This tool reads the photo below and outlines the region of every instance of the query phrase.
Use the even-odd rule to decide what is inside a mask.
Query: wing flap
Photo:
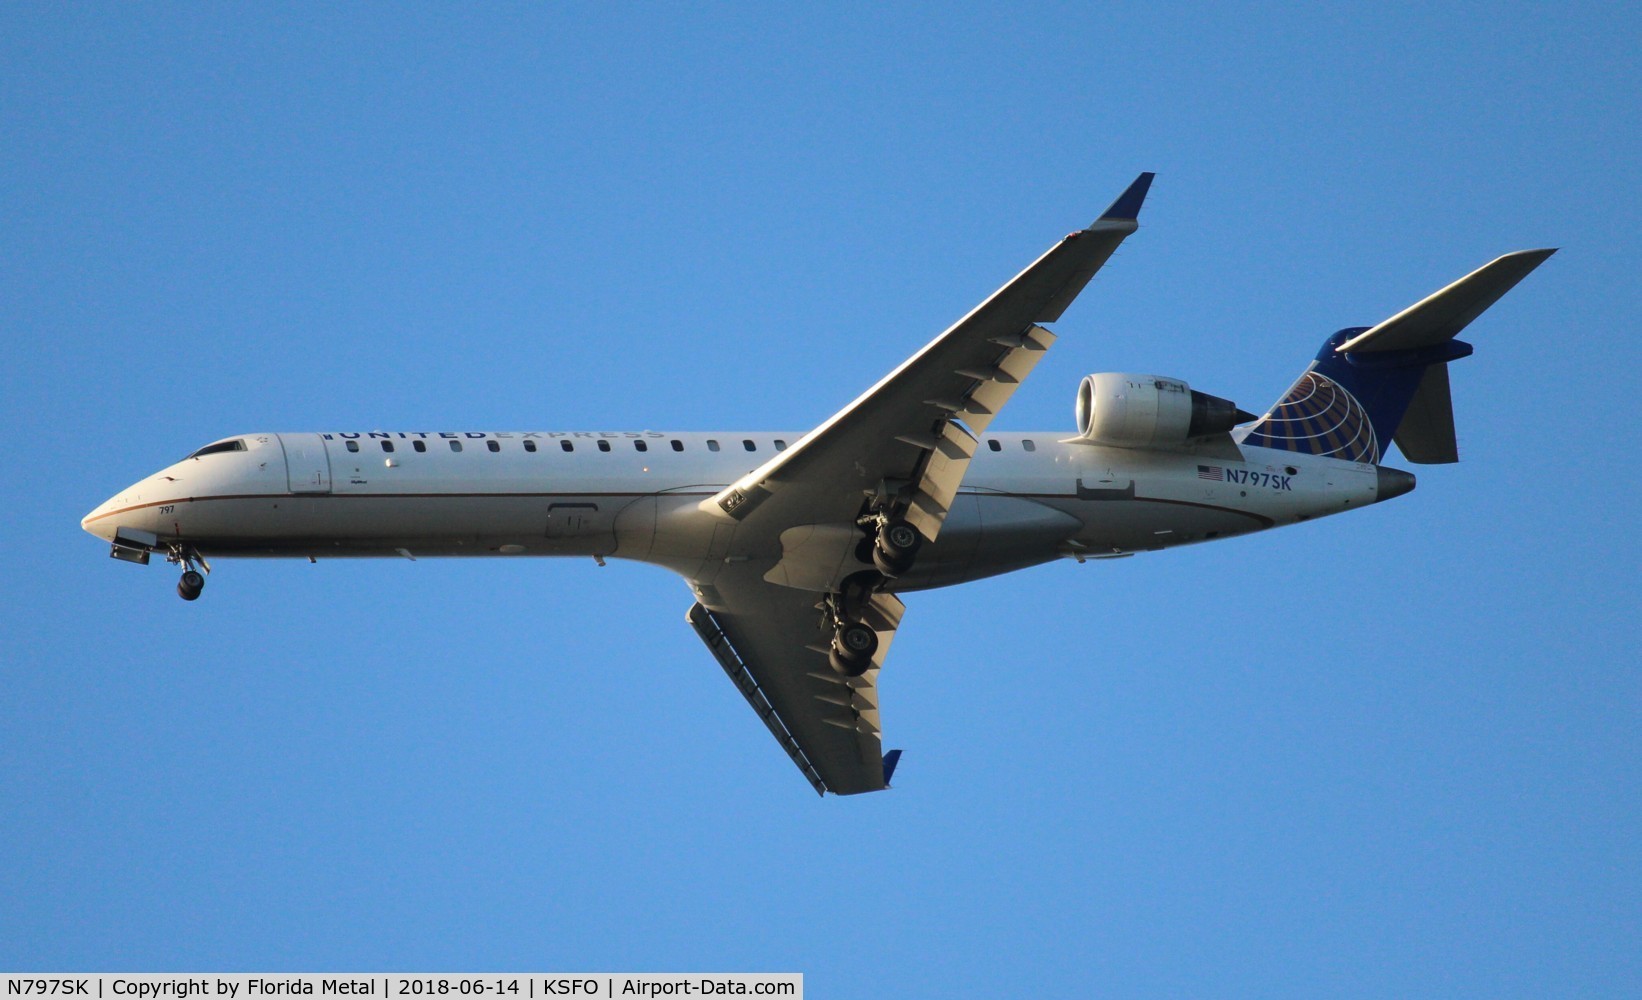
[[[931,498],[942,508],[942,518],[951,505],[978,444],[978,440],[956,422],[947,422],[941,438],[931,450],[923,465],[917,485],[922,494]]]
[[[1034,324],[1020,334],[1020,346],[1008,348],[991,366],[976,373],[977,379],[967,393],[960,398],[962,419],[976,434],[983,433],[997,414],[1039,362],[1057,338],[1050,331]]]

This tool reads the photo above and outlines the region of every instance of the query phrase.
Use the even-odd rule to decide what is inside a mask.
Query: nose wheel
[[[186,601],[196,600],[202,592],[205,582],[204,576],[197,571],[190,569],[184,572],[178,584],[177,589],[179,596]]]
[[[210,572],[209,563],[192,547],[180,545],[172,545],[168,551],[168,562],[174,565],[181,565],[184,570],[177,586],[177,593],[185,601],[196,601],[203,591],[205,584],[205,575],[195,568],[196,561],[205,574]]]

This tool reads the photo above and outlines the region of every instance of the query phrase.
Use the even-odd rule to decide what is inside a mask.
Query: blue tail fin
[[[1249,428],[1243,443],[1378,465],[1396,435],[1430,365],[1440,365],[1472,354],[1472,345],[1453,339],[1433,347],[1387,352],[1339,352],[1339,347],[1371,329],[1360,327],[1341,330],[1327,339],[1314,361],[1269,412]]]
[[[1472,354],[1472,346],[1454,337],[1555,251],[1533,250],[1504,255],[1376,326],[1344,329],[1329,337],[1310,366],[1267,414],[1244,431],[1243,443],[1378,465],[1393,440],[1412,463],[1455,462],[1457,458],[1446,364]]]

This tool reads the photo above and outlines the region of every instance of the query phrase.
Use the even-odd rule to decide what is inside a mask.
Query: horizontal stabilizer
[[[1554,253],[1556,249],[1539,249],[1516,252],[1504,255],[1337,347],[1339,353],[1410,350],[1434,346],[1451,339]]]

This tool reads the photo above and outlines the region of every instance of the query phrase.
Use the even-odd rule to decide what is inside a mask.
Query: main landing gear
[[[858,561],[871,563],[884,577],[895,578],[902,576],[910,570],[925,540],[920,531],[886,505],[875,505],[873,509],[861,516],[856,522],[864,535],[856,550]]]
[[[879,643],[876,631],[864,623],[857,621],[836,623],[834,638],[829,651],[829,664],[835,672],[848,677],[859,677],[871,668],[873,657],[877,650]]]
[[[847,677],[858,677],[871,667],[879,645],[878,632],[863,620],[875,594],[891,579],[901,576],[910,570],[924,541],[922,534],[908,521],[892,513],[887,504],[879,504],[861,517],[858,523],[865,535],[856,551],[858,561],[872,564],[874,569],[857,572],[844,580],[838,593],[829,596],[824,606],[834,630],[834,637],[829,649],[829,663],[833,670]]]
[[[884,582],[884,577],[872,570],[854,574],[843,581],[839,592],[828,596],[821,606],[834,631],[834,637],[829,649],[829,664],[835,672],[848,677],[858,677],[870,668],[879,645],[878,633],[863,620],[875,593]]]
[[[205,584],[205,576],[194,567],[196,562],[206,575],[210,572],[209,564],[197,551],[190,546],[174,543],[168,547],[167,561],[174,565],[180,565],[185,569],[177,586],[178,595],[185,601],[195,601],[201,594]]]
[[[923,537],[908,521],[894,518],[885,518],[878,526],[871,555],[875,567],[887,577],[898,577],[910,569],[923,542]]]

